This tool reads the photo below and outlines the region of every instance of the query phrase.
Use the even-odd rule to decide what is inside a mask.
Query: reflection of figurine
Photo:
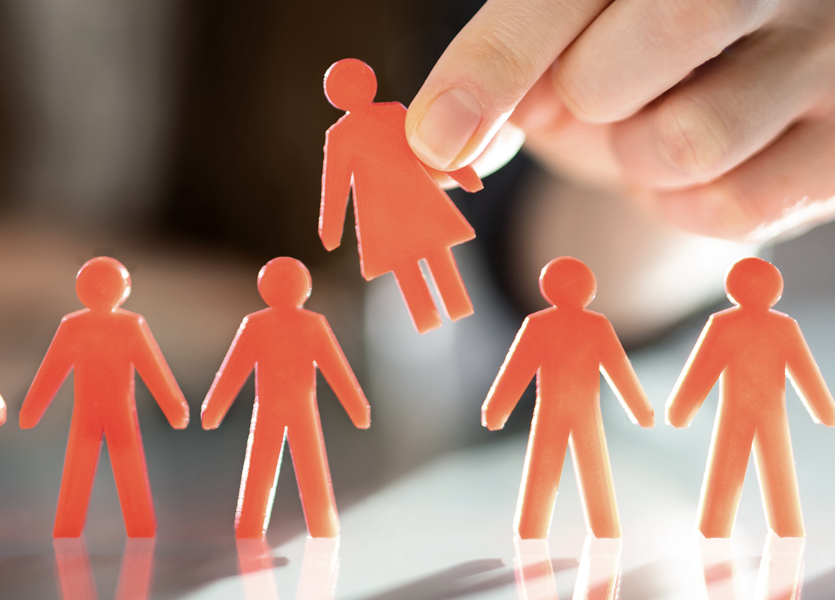
[[[97,600],[98,594],[84,537],[68,539],[57,539],[53,542],[56,560],[58,582],[64,600]],[[128,538],[124,548],[116,591],[115,600],[145,600],[150,597],[151,576],[153,571],[154,553],[156,538]]]
[[[268,525],[285,436],[289,442],[309,532],[312,537],[335,537],[339,528],[315,394],[315,373],[318,366],[357,427],[366,429],[370,424],[370,407],[324,316],[301,308],[311,292],[310,274],[301,262],[291,258],[282,257],[271,260],[261,270],[258,277],[258,289],[268,308],[245,317],[202,406],[202,422],[204,429],[216,429],[254,367],[256,374],[256,395],[236,517],[236,537],[241,538],[262,538]]]
[[[338,560],[339,538],[317,538],[307,537],[296,590],[296,598],[302,600],[312,599],[323,600],[331,600],[335,594],[338,569]],[[273,559],[270,549],[264,539],[237,540],[237,548],[239,560],[239,568],[244,590],[244,595],[247,600],[278,600],[279,596],[274,573]]]
[[[597,538],[617,538],[621,535],[599,402],[599,371],[603,372],[632,420],[646,427],[654,426],[654,412],[611,325],[604,316],[585,309],[596,293],[596,281],[590,269],[578,259],[563,256],[550,262],[542,271],[540,286],[543,296],[554,306],[528,316],[517,336],[483,406],[482,423],[491,430],[501,429],[533,376],[537,374],[537,401],[525,464],[516,517],[516,528],[522,539],[547,537],[567,444],[570,443],[588,527]]]
[[[325,76],[325,94],[332,105],[348,113],[329,129],[326,135],[319,234],[326,249],[331,250],[340,245],[349,192],[352,188],[362,276],[368,281],[393,270],[416,327],[422,334],[441,325],[439,315],[418,262],[426,259],[449,317],[455,320],[471,315],[474,311],[449,248],[475,238],[474,231],[409,147],[405,135],[406,108],[397,102],[373,103],[377,85],[374,73],[365,63],[355,59],[346,59],[333,64]],[[480,182],[472,169],[468,167],[450,175],[469,190],[480,189]]]
[[[130,277],[126,269],[114,259],[99,256],[85,263],[78,273],[76,287],[78,297],[87,308],[64,316],[20,411],[20,426],[25,429],[36,425],[70,370],[74,369],[75,401],[54,532],[54,537],[78,537],[82,532],[102,439],[106,439],[128,536],[133,537],[151,537],[155,535],[156,523],[134,400],[134,366],[175,429],[185,428],[188,422],[188,406],[142,316],[118,308],[130,294]]]
[[[769,532],[762,555],[753,598],[757,600],[774,600],[778,599],[797,600],[801,598],[802,586],[802,560],[805,543],[804,538],[779,538],[773,532]],[[737,566],[729,539],[700,539],[700,554],[708,600],[737,600],[743,597],[739,589]]]
[[[711,315],[667,403],[667,422],[676,427],[687,427],[717,379],[721,374],[720,395],[717,416],[700,503],[699,529],[705,537],[730,537],[752,444],[769,527],[780,537],[803,537],[804,533],[785,404],[785,378],[787,373],[814,420],[835,427],[835,404],[796,322],[786,315],[770,309],[781,297],[783,278],[774,266],[758,258],[747,258],[739,261],[729,270],[726,280],[726,293],[737,306]]]
[[[620,578],[620,560],[622,545],[621,539],[597,539],[589,534],[586,538],[582,555],[572,596],[573,600],[613,600],[618,597]],[[519,598],[525,600],[559,600],[554,573],[554,569],[546,540],[524,540],[515,535],[514,540],[515,557],[514,570]]]
[[[239,571],[244,589],[244,597],[248,600],[278,600],[279,596],[273,570],[273,557],[265,539],[245,539],[237,541],[237,549],[239,561]]]

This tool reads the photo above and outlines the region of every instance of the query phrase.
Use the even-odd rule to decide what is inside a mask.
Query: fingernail
[[[752,221],[751,215],[745,210],[737,198],[725,187],[714,184],[685,190],[666,191],[658,194],[657,202],[662,216],[672,223],[697,234],[720,238],[741,240],[756,235],[758,223]]]
[[[483,108],[477,97],[469,90],[462,88],[454,88],[444,92],[432,102],[410,135],[409,142],[418,157],[428,165],[440,170],[445,170],[459,155],[481,123],[483,116]]]

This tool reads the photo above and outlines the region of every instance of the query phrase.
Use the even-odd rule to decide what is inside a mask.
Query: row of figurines
[[[835,427],[835,404],[795,320],[771,309],[782,293],[783,279],[774,265],[757,258],[744,258],[731,267],[726,278],[726,292],[736,306],[712,315],[674,388],[665,410],[668,424],[686,427],[722,373],[720,401],[700,507],[699,530],[708,538],[730,536],[750,450],[753,444],[769,526],[779,537],[804,537],[785,403],[785,372],[789,375],[815,421]],[[537,377],[537,406],[525,460],[515,528],[522,539],[546,539],[569,437],[589,530],[598,538],[619,538],[621,533],[599,403],[599,372],[603,372],[632,420],[644,427],[654,426],[654,411],[608,319],[585,308],[597,292],[592,271],[578,259],[561,256],[542,269],[539,288],[552,307],[527,316],[482,407],[482,424],[491,430],[501,429],[532,378]],[[285,432],[292,454],[310,536],[335,537],[339,526],[315,399],[315,370],[317,365],[357,428],[370,427],[370,406],[324,316],[302,308],[311,291],[310,273],[300,261],[285,256],[269,261],[258,274],[258,291],[269,307],[245,317],[202,405],[202,428],[216,429],[256,364],[258,397],[245,460],[235,526],[237,538],[263,538],[269,521],[273,490]],[[75,402],[54,530],[55,537],[78,537],[82,532],[102,437],[106,437],[128,536],[154,537],[156,524],[133,396],[133,365],[175,429],[187,427],[189,408],[143,317],[119,308],[130,293],[130,277],[124,266],[110,257],[97,257],[82,265],[75,288],[85,309],[64,316],[20,410],[20,427],[34,427],[72,368],[75,372]]]

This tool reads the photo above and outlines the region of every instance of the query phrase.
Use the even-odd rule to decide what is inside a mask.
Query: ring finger
[[[670,188],[687,186],[712,180],[729,171],[766,147],[794,122],[818,108],[830,83],[819,75],[828,71],[817,58],[819,42],[804,31],[789,28],[758,33],[707,64],[688,80],[633,117],[613,126],[612,139],[614,150],[627,173],[641,186]]]

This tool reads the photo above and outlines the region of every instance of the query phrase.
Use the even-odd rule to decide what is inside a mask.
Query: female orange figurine
[[[426,260],[450,319],[457,320],[472,314],[473,308],[456,266],[450,247],[475,238],[473,230],[432,176],[433,171],[419,161],[408,145],[405,134],[406,108],[398,102],[373,103],[377,85],[374,73],[364,62],[354,59],[344,59],[332,65],[325,75],[325,94],[332,105],[348,113],[328,130],[326,136],[319,227],[319,235],[328,251],[340,246],[349,192],[352,188],[362,276],[368,281],[393,270],[416,329],[422,333],[441,326],[440,317],[418,263],[422,258]],[[470,167],[448,174],[470,192],[481,189],[481,182]]]

